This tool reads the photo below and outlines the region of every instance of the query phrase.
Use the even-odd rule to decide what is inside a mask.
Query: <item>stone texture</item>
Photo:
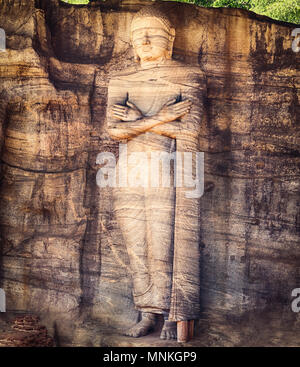
[[[1,0],[0,5],[0,25],[7,33],[7,51],[0,54],[0,140],[1,158],[0,219],[1,230],[0,287],[6,290],[8,310],[31,311],[39,314],[60,345],[87,345],[91,342],[79,330],[91,330],[80,323],[85,319],[94,320],[92,330],[103,324],[100,345],[144,344],[148,342],[111,337],[106,325],[119,329],[133,325],[139,317],[133,305],[127,255],[119,228],[112,213],[111,192],[98,189],[96,182],[96,155],[102,151],[117,152],[117,144],[110,139],[104,127],[107,87],[110,75],[134,62],[129,42],[129,25],[135,11],[148,2],[93,2],[89,7],[76,7],[54,1]],[[300,56],[291,50],[293,25],[275,21],[244,11],[232,9],[208,9],[174,2],[166,3],[177,32],[174,47],[174,57],[179,61],[197,64],[205,73],[208,81],[207,120],[200,133],[200,145],[205,154],[205,193],[201,200],[201,295],[202,319],[196,328],[203,336],[193,341],[199,345],[236,345],[300,345],[294,336],[299,328],[299,316],[291,311],[291,290],[300,286],[299,225],[299,167],[299,78],[297,68]],[[262,325],[271,325],[263,334]]]
[[[53,340],[48,334],[46,327],[40,324],[38,316],[28,314],[22,315],[18,314],[18,316],[13,319],[11,312],[8,318],[2,315],[1,314],[0,321],[0,330],[5,332],[0,334],[0,347],[50,347],[54,346]]]
[[[114,213],[120,227],[130,260],[130,268],[133,274],[133,290],[135,307],[141,311],[159,314],[168,311],[169,319],[173,321],[195,319],[199,318],[199,196],[189,198],[190,190],[185,187],[174,187],[174,178],[169,169],[164,169],[164,174],[169,172],[171,184],[167,187],[154,187],[148,184],[148,174],[150,182],[163,176],[156,172],[149,173],[149,166],[153,163],[152,156],[161,152],[168,154],[174,152],[199,152],[198,135],[205,118],[203,101],[206,96],[206,84],[205,77],[199,70],[173,60],[165,59],[163,63],[150,67],[144,67],[142,62],[131,68],[125,70],[110,79],[108,88],[107,117],[107,129],[112,137],[124,143],[124,137],[130,137],[126,143],[126,150],[119,153],[117,172],[123,171],[128,177],[128,186],[114,188]],[[120,121],[120,105],[127,99],[142,117],[133,121],[126,122],[128,110],[124,115],[124,121]],[[166,103],[179,98],[183,100],[168,107],[171,111],[179,105],[186,104],[185,113],[174,114],[165,110]],[[131,161],[135,152],[141,152],[146,157],[145,162]],[[183,173],[182,164],[177,164],[176,173],[183,180],[184,173],[188,177],[188,169]],[[139,181],[145,183],[144,187],[136,187],[136,171],[139,167]],[[161,23],[153,24],[151,19],[147,25],[155,29]],[[124,161],[128,160],[128,168],[124,168]],[[139,20],[144,28],[145,20]],[[137,28],[139,32],[143,32],[143,28]],[[138,46],[134,52],[140,52]],[[170,41],[169,48],[173,47]]]

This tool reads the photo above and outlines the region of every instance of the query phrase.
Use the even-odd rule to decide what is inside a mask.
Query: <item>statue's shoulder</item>
[[[129,76],[136,73],[137,71],[137,65],[135,64],[133,64],[121,70],[115,70],[109,73],[109,80],[114,80],[125,79]]]
[[[201,77],[205,78],[205,74],[199,65],[193,64],[189,64],[185,63],[175,60],[171,59],[173,60],[168,60],[166,66],[174,69],[174,72],[176,68],[176,71],[177,75],[182,75],[184,76],[193,75],[193,74],[198,76]]]
[[[181,84],[187,87],[194,87],[198,89],[200,85],[205,88],[207,83],[206,82],[206,76],[199,66],[200,65],[193,65],[174,60],[169,60],[167,64],[165,65],[167,74],[168,74],[168,79],[172,82],[176,84]]]

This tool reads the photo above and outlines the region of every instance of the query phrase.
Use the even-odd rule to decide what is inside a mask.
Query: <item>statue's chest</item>
[[[127,95],[128,100],[136,105],[141,111],[145,116],[151,116],[159,112],[162,107],[171,100],[175,99],[179,101],[181,97],[180,92],[180,86],[172,82],[172,80],[154,76],[156,75],[149,75],[148,77],[140,80],[135,80],[134,82],[128,83],[128,97]]]

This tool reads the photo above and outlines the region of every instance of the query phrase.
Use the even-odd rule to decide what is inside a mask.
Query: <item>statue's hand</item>
[[[140,110],[132,103],[128,101],[126,102],[127,106],[124,106],[120,104],[114,104],[112,108],[113,116],[123,121],[135,121],[143,117],[143,116]]]
[[[156,117],[158,117],[163,122],[170,122],[175,120],[181,117],[187,113],[188,113],[191,107],[192,103],[191,101],[187,100],[175,103],[177,99],[174,99],[170,101],[164,106],[162,108],[159,112]]]

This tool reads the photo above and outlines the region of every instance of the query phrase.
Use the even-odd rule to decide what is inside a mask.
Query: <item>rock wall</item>
[[[118,152],[118,146],[109,137],[103,126],[106,104],[107,84],[111,73],[134,62],[129,37],[130,22],[135,12],[150,2],[133,0],[94,2],[87,6],[72,6],[55,0],[45,1],[0,0],[0,25],[7,34],[7,50],[0,53],[0,146],[1,156],[0,219],[1,231],[0,286],[6,290],[8,311],[34,311],[52,323],[63,344],[72,344],[75,320],[94,319],[100,324],[123,327],[134,324],[138,316],[133,306],[127,254],[111,208],[111,193],[96,186],[96,155],[102,151]],[[245,320],[251,314],[276,310],[274,318],[294,321],[297,315],[291,312],[291,290],[300,286],[300,253],[299,240],[300,218],[300,188],[299,71],[299,53],[293,53],[291,32],[296,26],[235,9],[209,9],[187,4],[170,2],[165,4],[176,29],[174,58],[189,63],[197,64],[206,74],[208,83],[207,118],[202,127],[200,143],[205,155],[205,193],[201,200],[201,289],[202,319],[221,324],[225,330],[230,320]]]

